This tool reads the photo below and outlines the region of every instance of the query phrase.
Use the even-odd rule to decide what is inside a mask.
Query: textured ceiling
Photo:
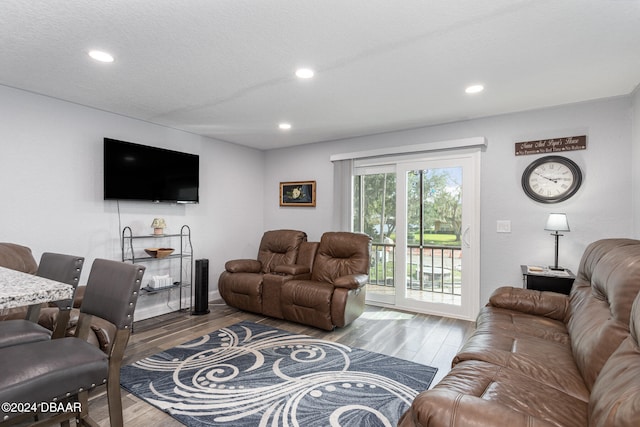
[[[83,0],[3,0],[0,9],[0,84],[26,90],[219,139],[261,149],[267,149],[358,136],[629,94],[640,82],[640,0],[188,0],[118,0],[94,2]],[[117,58],[113,64],[97,64],[86,55],[90,49],[108,50]],[[311,80],[298,80],[293,73],[299,66],[313,67],[317,75]],[[463,89],[471,83],[484,83],[485,91],[470,97]],[[292,123],[292,129],[282,132],[276,125],[283,120]]]

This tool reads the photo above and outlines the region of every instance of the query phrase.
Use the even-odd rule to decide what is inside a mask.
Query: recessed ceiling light
[[[278,125],[279,129],[284,130],[288,130],[292,128],[291,124],[287,123],[281,123]]]
[[[295,71],[295,73],[298,78],[304,79],[308,79],[313,77],[315,72],[311,69],[307,68],[301,68]]]
[[[484,90],[484,86],[479,84],[475,85],[468,86],[465,90],[465,92],[469,94],[473,94],[481,92]]]
[[[91,50],[88,54],[92,58],[97,61],[102,62],[109,63],[114,62],[114,57],[110,54],[106,52],[102,51],[95,50]]]

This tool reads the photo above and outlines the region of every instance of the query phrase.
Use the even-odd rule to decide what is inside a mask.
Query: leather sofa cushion
[[[595,267],[600,262],[601,258],[609,253],[613,248],[622,248],[626,246],[638,246],[638,241],[633,239],[619,238],[613,239],[604,239],[594,242],[586,247],[581,258],[577,275],[577,282],[584,283],[590,283],[591,278]]]
[[[328,311],[334,289],[333,286],[325,282],[318,282],[303,280],[293,280],[283,284],[282,297],[284,305],[298,305],[304,307],[314,308],[319,310]]]
[[[307,237],[305,232],[294,230],[273,230],[265,232],[261,241],[257,259],[261,262],[262,268],[262,273],[270,273],[277,265],[286,264],[294,264],[297,258],[299,248],[302,242],[306,241]]]
[[[574,283],[570,297],[570,312],[567,324],[570,335],[574,357],[588,388],[591,389],[602,368],[607,360],[629,333],[629,324],[632,303],[640,291],[640,242],[623,239],[611,239],[611,244],[618,242],[621,246],[608,247],[609,241],[595,243],[589,246],[603,246],[608,248],[607,253],[599,249],[587,248],[581,264],[583,270]],[[594,262],[591,258],[598,258]]]
[[[243,310],[260,313],[262,309],[262,291],[263,273],[230,273],[225,271],[220,275],[219,286],[219,290],[226,303],[232,306]]]
[[[563,322],[544,317],[531,314],[521,313],[516,311],[503,308],[491,307],[485,307],[481,309],[476,322],[476,330],[480,332],[487,332],[494,331],[505,335],[514,337],[523,335],[545,339],[559,343],[568,344],[570,340],[566,326]]]
[[[590,404],[591,410],[591,426],[595,427],[622,426],[640,426],[640,352],[637,341],[630,337],[623,342],[606,363],[593,387]]]
[[[632,310],[632,317],[630,323],[630,334],[606,362],[593,386],[590,403],[590,425],[595,427],[614,426],[640,426],[640,350],[638,342],[638,337],[640,333],[640,294],[635,300]]]
[[[331,317],[331,306],[334,286],[326,282],[319,282],[304,280],[292,280],[283,284],[281,292],[281,305],[283,317],[288,320],[300,323],[307,324],[326,330],[331,330],[335,327]]]
[[[404,413],[398,423],[398,427],[446,426],[457,427],[463,426],[467,427],[502,426],[551,427],[558,427],[558,425],[550,423],[527,414],[496,403],[473,396],[461,394],[451,390],[441,388],[431,390],[427,393],[422,393],[415,399],[411,409]]]
[[[370,237],[364,234],[341,232],[326,232],[323,235],[319,244],[312,272],[312,281],[325,282],[333,284],[337,277],[355,274],[368,274],[369,260],[369,247]]]
[[[307,242],[309,241],[301,243],[296,264],[307,267],[309,269],[309,273],[312,270],[315,259],[319,245],[319,242]]]
[[[470,425],[517,425],[505,423],[500,411],[493,412],[490,406],[482,405],[482,401],[490,402],[528,415],[533,419],[554,425],[582,427],[588,425],[588,402],[565,393],[518,371],[481,361],[466,361],[456,365],[433,389],[453,391],[459,400],[459,394],[473,396],[471,406],[478,406],[478,411],[474,412],[477,417]],[[429,392],[424,392],[414,401],[413,405],[429,404]],[[437,412],[439,410],[455,410],[457,402],[453,400],[449,407],[445,406],[427,411]],[[456,418],[455,413],[449,422],[435,423],[432,425],[464,425],[451,423]]]
[[[493,332],[480,332],[476,331],[465,343],[453,360],[453,365],[469,360],[476,360],[483,361],[507,368],[528,377],[533,378],[537,381],[583,401],[588,401],[589,393],[573,358],[570,343],[564,344],[540,338],[523,335],[509,336]]]

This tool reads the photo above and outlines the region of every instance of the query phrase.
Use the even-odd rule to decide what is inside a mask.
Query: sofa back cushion
[[[308,268],[309,273],[312,269],[319,244],[319,242],[307,242],[309,241],[301,243],[296,264]]]
[[[288,264],[294,264],[297,259],[298,253],[301,243],[307,241],[307,236],[305,232],[296,230],[273,230],[265,232],[261,241],[257,259],[262,263],[262,272],[266,274],[272,271],[277,265]]]
[[[577,276],[570,295],[570,309],[566,320],[571,340],[573,355],[587,386],[591,390],[596,379],[607,360],[629,334],[629,323],[632,303],[640,291],[640,241],[628,239],[606,239],[595,242],[588,246],[583,255]]]
[[[630,325],[630,334],[622,343],[606,362],[594,385],[590,398],[589,408],[590,412],[590,425],[595,427],[614,426],[640,426],[640,351],[638,339],[640,335],[640,295],[635,300],[632,310],[632,315]]]
[[[0,243],[0,266],[10,269],[19,271],[31,274],[35,274],[37,270],[37,263],[33,256],[31,251],[28,247],[12,243]]]
[[[317,251],[312,271],[312,280],[323,282],[327,282],[333,284],[335,279],[339,277],[354,274],[368,274],[370,237],[362,233],[340,232],[327,232],[322,235]]]

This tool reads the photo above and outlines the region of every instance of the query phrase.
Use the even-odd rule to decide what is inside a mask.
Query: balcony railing
[[[407,245],[407,270],[406,285],[407,289],[454,295],[461,295],[461,261],[462,251],[460,247],[432,245]],[[391,243],[372,243],[369,282],[376,285],[391,287],[395,286],[395,257],[396,245]]]

